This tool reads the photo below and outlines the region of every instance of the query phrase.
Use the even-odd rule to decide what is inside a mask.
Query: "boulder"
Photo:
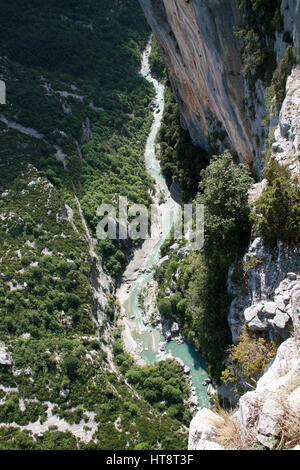
[[[224,448],[216,442],[213,441],[216,437],[217,426],[224,423],[224,419],[217,415],[207,408],[202,408],[196,415],[191,422],[189,430],[188,450],[223,450]]]

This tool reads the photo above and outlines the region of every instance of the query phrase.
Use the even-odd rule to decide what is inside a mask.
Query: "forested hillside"
[[[116,366],[112,364],[110,348],[106,343],[112,341],[111,329],[114,319],[114,280],[119,278],[133,247],[131,243],[124,245],[110,241],[98,243],[95,250],[113,281],[104,293],[105,309],[101,314],[104,319],[99,335],[97,309],[92,301],[99,287],[95,280],[95,256],[92,260],[87,229],[93,238],[98,220],[96,210],[100,203],[117,201],[118,195],[127,196],[130,202],[150,203],[149,189],[152,183],[145,170],[143,155],[145,140],[150,128],[153,89],[139,74],[141,53],[151,33],[136,0],[63,1],[12,1],[1,5],[0,28],[0,78],[7,83],[7,104],[0,107],[0,195],[0,327],[1,355],[0,378],[0,449],[50,449],[91,448],[103,449],[182,448],[186,445],[186,431],[177,417],[182,421],[186,409],[183,402],[187,389],[179,369],[168,364],[162,365],[159,394],[152,396],[147,385],[141,387],[142,382],[157,375],[157,369],[145,367],[139,371],[142,381],[137,392],[125,380],[125,373],[132,366],[115,339]],[[162,416],[161,402],[165,387],[173,383],[181,389],[180,397],[170,396]],[[178,408],[167,410],[174,402]],[[33,435],[31,423],[37,423]]]

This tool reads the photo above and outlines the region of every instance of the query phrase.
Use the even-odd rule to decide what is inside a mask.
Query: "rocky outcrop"
[[[191,422],[189,430],[188,450],[225,450],[222,446],[216,442],[216,434],[218,425],[224,424],[222,423],[225,421],[210,410],[206,408],[202,408],[196,415]]]
[[[285,244],[279,241],[276,248],[267,247],[261,237],[256,237],[252,243],[243,259],[242,265],[233,267],[229,274],[228,289],[231,294],[236,296],[232,302],[228,319],[234,343],[237,341],[245,322],[251,330],[267,333],[271,339],[278,335],[284,339],[290,336],[291,331],[298,329],[300,325],[300,253],[299,246]],[[244,274],[238,272],[240,268]]]
[[[236,342],[245,322],[252,331],[268,333],[271,338],[278,335],[285,339],[289,337],[291,332],[300,328],[300,246],[279,242],[275,248],[267,247],[260,236],[256,236],[252,242],[242,262],[232,267],[229,273],[228,284],[228,290],[235,298],[231,305],[228,319],[234,343]],[[287,168],[291,176],[291,181],[295,184],[300,184],[300,163],[299,159],[300,133],[300,66],[296,66],[287,80],[286,89],[286,96],[279,115],[279,121],[274,134],[274,141],[270,158],[275,160],[281,165]],[[267,181],[263,180],[252,187],[249,193],[249,199],[251,203],[255,202],[267,185]],[[232,280],[238,278],[238,283]]]
[[[261,81],[257,80],[255,93],[250,93],[247,83],[243,81],[240,72],[239,45],[232,29],[241,22],[236,0],[221,2],[217,0],[172,0],[139,0],[161,47],[164,60],[168,68],[170,80],[180,108],[183,127],[189,130],[193,142],[207,149],[216,148],[222,152],[226,147],[238,154],[239,159],[257,170],[257,174],[261,177],[264,163],[260,155],[264,145],[262,134],[262,120],[265,114],[265,88]],[[246,443],[250,433],[256,444],[273,449],[274,439],[279,437],[282,416],[288,413],[282,404],[287,404],[288,411],[295,412],[294,404],[299,398],[299,361],[300,293],[300,246],[279,242],[275,248],[267,247],[260,236],[255,233],[248,251],[242,260],[234,265],[229,273],[228,290],[235,297],[230,307],[229,322],[235,344],[246,322],[250,330],[283,341],[272,364],[257,384],[256,390],[247,393],[241,397],[238,410],[234,418]],[[300,166],[299,156],[300,142],[300,66],[294,68],[287,82],[286,95],[277,124],[277,118],[270,123],[270,127],[276,126],[271,157],[290,170],[292,182],[299,184]],[[190,426],[189,450],[223,449],[218,440],[218,428],[224,424],[223,418],[204,408],[197,413]],[[293,42],[298,64],[300,59],[300,0],[282,0],[281,11],[283,22],[283,31],[277,32],[274,47],[278,65],[286,49],[290,38]],[[249,195],[251,202],[256,201],[268,183],[264,180],[254,186]],[[245,100],[253,109],[251,121],[243,111]],[[270,129],[264,129],[266,135]]]
[[[93,320],[96,327],[100,327],[102,334],[108,326],[108,320],[106,312],[107,308],[109,307],[110,291],[113,291],[112,280],[104,271],[100,260],[95,250],[96,240],[92,238],[85,219],[84,216],[79,199],[75,195],[75,200],[78,207],[80,217],[85,234],[85,238],[89,248],[90,256],[92,261],[91,274],[90,278],[92,291],[92,310]]]
[[[234,435],[229,435],[235,427],[241,436],[236,445],[244,448],[259,447],[272,449],[279,445],[283,429],[287,435],[291,435],[291,446],[293,446],[292,434],[299,428],[300,410],[300,338],[296,336],[287,340],[279,347],[276,357],[265,373],[257,383],[256,389],[243,395],[240,399],[237,410],[230,420],[236,426],[227,426],[227,434],[222,436],[234,442]],[[221,450],[225,448],[220,445],[220,434],[219,430],[224,424],[224,418],[203,407],[197,414],[191,422],[189,436],[189,450]]]
[[[9,367],[9,368],[13,366],[13,361],[12,357],[7,351],[4,342],[0,341],[0,366],[5,367]]]
[[[241,397],[237,414],[241,429],[242,434],[245,436],[250,432],[255,435],[256,440],[266,447],[273,448],[278,437],[283,424],[288,425],[289,420],[293,427],[299,426],[300,408],[300,341],[298,336],[287,340],[279,347],[276,357],[271,365],[265,373],[257,383],[256,390],[247,393]]]
[[[240,73],[241,69],[239,55],[238,44],[233,32],[233,28],[240,20],[239,11],[235,0],[230,0],[224,3],[216,0],[196,1],[175,0],[171,2],[167,0],[140,0],[141,5],[161,47],[165,61],[168,67],[170,80],[177,97],[181,113],[183,126],[189,130],[191,137],[194,142],[207,149],[213,146],[221,151],[228,147],[239,155],[240,160],[252,165],[253,159],[253,147],[249,122],[243,111],[244,88]]]

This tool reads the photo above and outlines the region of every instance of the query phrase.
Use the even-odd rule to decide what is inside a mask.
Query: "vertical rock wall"
[[[240,160],[252,166],[253,162],[253,149],[250,126],[246,114],[242,111],[244,94],[243,81],[240,74],[240,64],[238,44],[233,32],[233,27],[240,21],[239,12],[236,6],[236,0],[229,0],[225,2],[218,0],[172,0],[140,0],[141,5],[162,49],[172,85],[177,97],[181,113],[183,126],[189,130],[191,137],[194,142],[207,149],[213,145],[221,151],[226,147],[237,153]]]

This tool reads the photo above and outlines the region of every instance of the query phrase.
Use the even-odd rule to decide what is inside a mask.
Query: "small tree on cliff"
[[[273,340],[269,342],[265,339],[257,336],[245,328],[239,339],[239,343],[230,347],[228,350],[228,364],[222,375],[222,379],[224,383],[235,383],[237,393],[241,394],[250,389],[254,389],[257,381],[263,374],[267,366],[274,357],[277,349]]]

